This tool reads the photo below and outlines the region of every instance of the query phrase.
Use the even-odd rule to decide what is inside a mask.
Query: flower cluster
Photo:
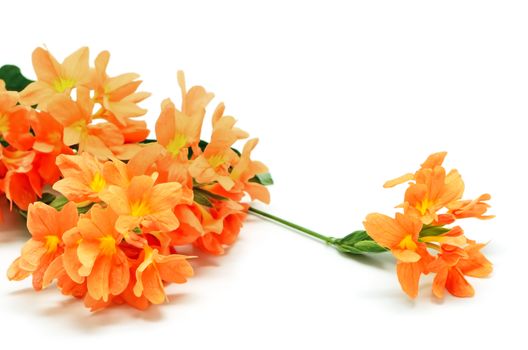
[[[129,159],[142,148],[138,143],[145,139],[149,133],[145,122],[132,119],[147,113],[136,104],[145,99],[150,94],[136,91],[140,83],[137,74],[131,73],[110,77],[105,73],[109,58],[109,53],[105,51],[96,56],[95,67],[89,67],[89,48],[81,48],[66,58],[61,65],[46,49],[38,48],[32,54],[33,65],[37,76],[37,81],[29,83],[20,93],[6,90],[4,81],[0,81],[0,181],[0,194],[4,193],[8,200],[27,211],[29,204],[41,197],[43,188],[47,185],[52,185],[61,177],[55,162],[57,155],[88,152],[100,159],[116,158],[121,159]]]
[[[81,298],[91,310],[98,310],[113,304],[125,303],[140,309],[166,301],[164,283],[184,283],[194,273],[187,256],[178,253],[182,246],[191,245],[211,254],[220,255],[236,240],[249,207],[246,197],[268,203],[270,198],[265,185],[270,183],[267,166],[250,158],[259,139],[248,140],[241,153],[233,148],[235,142],[247,138],[248,134],[235,126],[236,121],[233,117],[224,115],[224,104],[217,105],[212,117],[212,134],[209,142],[201,141],[201,132],[207,106],[214,96],[200,86],[186,87],[183,73],[177,73],[183,100],[179,109],[169,98],[162,102],[160,115],[156,123],[157,142],[140,143],[148,133],[144,123],[130,118],[146,113],[135,104],[148,95],[135,92],[139,84],[136,74],[126,74],[110,79],[105,73],[109,53],[103,52],[97,58],[93,69],[88,68],[88,49],[81,49],[60,64],[45,50],[37,49],[32,57],[39,80],[29,85],[19,96],[19,103],[36,106],[39,112],[13,104],[13,113],[18,108],[26,113],[40,113],[57,127],[57,135],[52,137],[68,151],[57,151],[50,162],[56,169],[55,179],[49,182],[55,191],[54,200],[48,203],[38,202],[27,205],[27,225],[32,237],[22,248],[21,256],[13,262],[7,274],[10,280],[20,280],[32,275],[34,289],[39,290],[56,281],[63,294]],[[13,147],[12,142],[24,138],[10,135],[19,129],[12,128],[3,138]],[[49,137],[49,123],[39,129]],[[35,136],[29,134],[28,138],[38,138],[38,128],[33,128]],[[76,90],[76,99],[71,98],[72,89]],[[91,123],[95,119],[103,119],[98,124]],[[94,114],[95,104],[99,109]]]
[[[397,275],[402,288],[409,297],[413,298],[417,296],[421,274],[436,273],[433,283],[433,295],[442,299],[445,290],[457,297],[469,297],[474,295],[473,287],[467,282],[465,276],[478,277],[487,277],[492,271],[492,265],[480,251],[486,244],[481,244],[465,237],[464,232],[460,226],[446,227],[459,219],[468,218],[488,219],[493,217],[485,214],[489,206],[485,201],[490,199],[490,195],[484,194],[474,200],[462,200],[464,184],[458,170],[451,170],[448,174],[442,166],[446,153],[442,152],[430,155],[416,173],[409,173],[386,183],[384,187],[392,187],[405,182],[409,182],[404,201],[399,207],[403,209],[403,213],[396,213],[394,218],[378,213],[369,214],[363,224],[369,236],[382,247],[389,249],[397,260]]]

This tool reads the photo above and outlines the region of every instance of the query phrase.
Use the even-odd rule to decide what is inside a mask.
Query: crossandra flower
[[[172,231],[178,227],[179,222],[173,211],[174,207],[181,202],[182,193],[180,184],[176,182],[156,184],[153,176],[142,175],[131,178],[130,184],[127,188],[111,185],[99,195],[101,199],[119,215],[116,224],[116,228],[120,233],[125,234],[137,228],[149,230],[154,230],[166,232]]]
[[[165,255],[160,255],[157,249],[153,249],[149,246],[145,246],[143,253],[140,255],[144,258],[136,270],[136,282],[133,289],[134,295],[138,298],[142,296],[146,297],[151,304],[162,304],[166,299],[163,282],[178,283],[185,283],[188,277],[193,276],[193,269],[187,260],[189,257],[177,254]]]
[[[460,175],[455,169],[447,174],[442,166],[446,152],[431,154],[416,173],[410,173],[386,183],[384,187],[390,187],[410,180],[409,186],[405,194],[405,203],[399,206],[403,208],[404,214],[396,214],[396,220],[380,214],[369,214],[364,224],[368,235],[381,246],[391,250],[398,261],[398,276],[403,289],[411,298],[417,297],[419,280],[422,274],[434,273],[433,294],[442,299],[445,290],[457,297],[471,297],[475,292],[464,276],[481,277],[488,276],[492,270],[492,265],[480,251],[485,246],[465,237],[463,229],[459,226],[449,228],[444,226],[463,218],[473,217],[481,219],[487,219],[493,217],[485,214],[489,206],[485,201],[491,199],[487,193],[474,200],[461,200],[465,188]]]
[[[89,53],[88,48],[84,47],[71,54],[60,64],[48,50],[41,48],[35,49],[32,57],[34,69],[38,80],[30,84],[21,92],[20,97],[21,103],[27,106],[37,105],[40,110],[46,111],[48,103],[57,95],[69,95],[73,89],[82,86],[87,86],[90,82]]]
[[[178,73],[178,81],[181,89],[182,97],[182,105],[181,110],[175,107],[174,103],[169,99],[162,101],[162,111],[156,123],[156,134],[158,142],[166,148],[173,157],[187,158],[188,150],[190,147],[196,156],[202,152],[198,146],[203,122],[206,111],[205,108],[215,95],[208,93],[202,86],[193,86],[188,92],[186,89],[184,73],[180,71]]]
[[[54,184],[53,188],[58,191],[69,200],[81,205],[86,205],[100,201],[99,194],[107,187],[107,183],[103,175],[103,163],[88,153],[82,153],[77,155],[62,155],[58,156],[56,162],[62,174],[63,178]]]
[[[247,138],[248,134],[244,131],[235,127],[236,120],[230,116],[223,116],[223,108],[219,107],[213,116],[213,131],[211,137],[211,141],[205,148],[204,152],[198,157],[193,162],[189,168],[189,172],[198,183],[207,183],[216,182],[226,190],[229,191],[235,184],[229,173],[229,168],[237,162],[239,158],[237,153],[231,148],[235,142],[241,139]]]
[[[95,67],[92,78],[92,83],[95,95],[93,99],[103,107],[99,115],[106,118],[115,118],[116,123],[126,126],[129,118],[141,116],[148,112],[144,109],[139,107],[137,104],[150,96],[150,93],[136,91],[142,81],[137,80],[140,76],[135,73],[128,73],[113,77],[109,77],[106,71],[110,56],[109,51],[103,51],[97,57],[95,61]]]
[[[474,295],[474,289],[468,282],[464,276],[469,276],[482,278],[490,275],[492,271],[492,265],[480,251],[485,246],[482,244],[477,244],[471,241],[468,245],[462,248],[445,244],[441,245],[439,254],[437,259],[429,265],[430,270],[436,274],[433,284],[433,294],[440,299],[444,296],[444,290],[446,290],[451,294],[458,297],[470,297]]]
[[[72,228],[76,225],[78,216],[76,206],[72,203],[66,204],[61,211],[59,211],[41,202],[37,202],[29,206],[28,213],[27,227],[32,236],[32,238],[26,242],[21,251],[21,256],[13,262],[8,271],[8,278],[11,280],[20,280],[32,275],[33,279],[33,285],[36,290],[42,289],[43,279],[44,275],[54,260],[62,254],[63,250],[63,234]]]
[[[130,274],[127,256],[119,246],[123,237],[120,233],[115,230],[115,223],[118,217],[110,208],[103,208],[97,205],[90,210],[89,215],[80,218],[77,224],[77,228],[80,236],[80,240],[77,250],[77,255],[81,266],[78,271],[79,276],[86,277],[88,292],[93,299],[98,300],[108,301],[109,295],[119,295],[128,285]]]
[[[431,255],[427,251],[425,243],[418,240],[422,225],[420,219],[413,215],[397,213],[394,219],[382,214],[374,213],[368,215],[364,223],[365,228],[370,236],[379,244],[383,247],[387,248],[391,251],[398,261],[397,270],[398,278],[403,290],[412,298],[417,297],[420,276],[428,271],[426,266],[432,259]]]
[[[33,144],[33,137],[30,132],[30,112],[28,108],[18,105],[18,94],[12,92],[6,91],[4,82],[0,79],[0,138],[2,138],[12,146],[20,150],[27,150],[31,148]]]

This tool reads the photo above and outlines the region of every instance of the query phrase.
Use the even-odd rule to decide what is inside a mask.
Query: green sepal
[[[60,195],[56,197],[49,203],[49,207],[50,206],[58,210],[60,210],[69,202],[67,198],[61,195]]]
[[[442,226],[426,225],[424,225],[419,235],[420,237],[433,236],[437,236],[441,235],[450,231],[450,229]]]
[[[211,201],[211,199],[218,200],[222,201],[229,200],[229,199],[225,197],[208,191],[201,188],[195,187],[193,187],[194,199],[194,201],[198,203],[199,204],[209,207],[213,207],[213,205]]]
[[[17,66],[11,65],[5,65],[0,68],[0,79],[4,81],[6,86],[6,89],[10,91],[16,91],[20,92],[28,85],[33,82],[22,75],[20,70]]]
[[[264,173],[260,174],[256,174],[253,178],[249,179],[250,182],[253,182],[258,183],[265,186],[273,185],[275,183],[274,182],[270,173]]]
[[[213,207],[213,205],[212,203],[206,195],[201,192],[198,191],[197,192],[195,188],[193,191],[194,193],[194,199],[193,197],[194,202],[207,207]]]
[[[56,199],[56,197],[55,195],[51,193],[46,192],[44,193],[43,193],[41,198],[38,200],[44,203],[49,205],[51,203]]]
[[[362,230],[358,230],[351,233],[343,238],[337,239],[333,242],[333,246],[341,252],[351,254],[356,254],[377,253],[384,252],[388,249],[382,247],[378,244],[368,235],[366,231]]]

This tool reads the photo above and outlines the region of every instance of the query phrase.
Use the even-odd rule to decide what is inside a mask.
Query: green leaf
[[[248,181],[258,183],[265,186],[272,185],[274,184],[272,177],[270,173],[261,173],[263,174],[258,174],[256,175]]]
[[[340,251],[344,253],[354,254],[377,253],[386,251],[385,247],[382,247],[377,243],[368,235],[366,231],[362,230],[358,230],[340,239],[338,239],[334,242],[334,246]]]
[[[340,239],[339,238],[340,243],[351,245],[353,245],[357,243],[358,242],[365,240],[372,240],[372,238],[368,235],[366,231],[362,230],[357,230],[359,231],[355,231],[348,235]]]
[[[365,253],[358,249],[353,246],[341,245],[336,245],[336,249],[341,252],[343,253],[352,254],[363,254]]]
[[[49,203],[50,206],[58,210],[60,210],[68,203],[68,199],[66,197],[62,196],[57,196],[53,201]]]
[[[199,191],[194,190],[194,202],[195,202],[201,205],[209,207],[213,207],[213,205],[209,199],[206,195]]]
[[[442,226],[424,225],[419,235],[420,237],[433,236],[437,236],[445,233],[451,230]]]
[[[356,248],[363,252],[368,252],[373,253],[382,252],[386,251],[386,249],[377,244],[375,241],[371,240],[366,240],[358,242],[355,244],[355,248]]]
[[[199,204],[209,207],[213,207],[213,205],[211,201],[211,199],[223,201],[229,200],[229,198],[213,193],[198,187],[193,187],[194,199],[194,201],[198,203]]]
[[[209,198],[215,199],[216,200],[220,200],[224,201],[225,200],[229,200],[228,198],[211,192],[203,189],[202,188],[194,187],[193,190],[195,193],[198,192],[203,195]]]
[[[94,204],[95,203],[90,203],[89,205],[82,207],[78,207],[77,210],[79,214],[84,214],[88,212],[92,207]]]
[[[56,196],[54,194],[45,192],[47,193],[43,193],[42,196],[39,201],[40,201],[49,205],[51,203],[56,199]]]
[[[7,90],[12,91],[16,91],[20,92],[28,85],[33,82],[22,75],[20,70],[17,66],[11,65],[5,65],[0,68],[0,79],[4,80]]]

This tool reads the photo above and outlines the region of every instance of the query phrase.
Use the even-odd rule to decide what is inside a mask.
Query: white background
[[[192,2],[122,1],[61,2],[16,0],[3,3],[0,25],[1,63],[16,63],[33,79],[30,55],[35,46],[46,45],[60,60],[84,44],[90,46],[92,59],[101,49],[111,50],[110,73],[138,72],[144,80],[143,89],[154,94],[144,105],[149,108],[148,121],[153,126],[162,98],[179,98],[175,71],[185,69],[189,84],[200,84],[216,94],[215,102],[226,101],[227,112],[238,118],[240,127],[261,139],[254,156],[268,164],[276,180],[268,210],[326,234],[339,236],[361,228],[364,216],[372,210],[390,214],[402,198],[404,188],[383,190],[383,181],[416,169],[429,153],[448,150],[447,168],[456,167],[465,179],[468,199],[489,191],[492,195],[494,221],[464,221],[465,232],[474,239],[491,242],[485,251],[496,267],[491,279],[471,280],[477,292],[473,299],[446,298],[442,303],[431,298],[431,281],[425,277],[419,298],[410,302],[399,289],[391,255],[348,259],[322,244],[274,224],[250,216],[236,245],[224,257],[196,260],[196,276],[188,284],[168,287],[171,303],[140,312],[122,306],[91,315],[79,301],[63,297],[54,287],[37,294],[30,289],[30,281],[15,283],[0,279],[0,348],[7,349],[12,346],[81,349],[99,347],[268,349],[273,348],[457,348],[482,346],[517,348],[526,347],[527,277],[527,170],[528,10],[524,1],[365,1],[277,3]],[[5,271],[27,237],[15,217],[0,230],[0,269]]]

